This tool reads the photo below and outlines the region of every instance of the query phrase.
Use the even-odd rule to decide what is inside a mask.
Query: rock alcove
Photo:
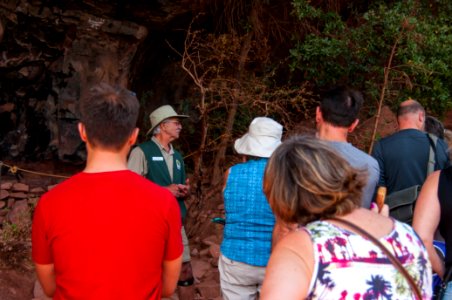
[[[176,66],[177,48],[183,44],[184,32],[198,6],[191,1],[21,1],[0,1],[0,160],[26,161],[55,160],[69,162],[82,162],[85,157],[85,151],[76,131],[77,117],[77,101],[82,90],[94,82],[102,81],[127,87],[137,93],[139,99],[146,99],[142,106],[144,112],[163,103],[174,103],[186,87],[185,75]],[[138,125],[146,125],[146,118],[143,114]]]

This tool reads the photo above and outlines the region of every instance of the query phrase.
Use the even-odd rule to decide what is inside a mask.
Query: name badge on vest
[[[181,170],[181,164],[179,160],[176,160],[176,168],[179,170]]]
[[[165,159],[162,157],[152,157],[152,161],[162,161]]]

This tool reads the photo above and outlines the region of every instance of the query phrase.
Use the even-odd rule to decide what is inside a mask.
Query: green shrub
[[[365,12],[357,12],[352,3],[348,4],[348,17],[317,7],[312,7],[311,1],[301,0],[293,0],[294,11],[310,33],[298,40],[295,47],[290,51],[291,59],[291,70],[300,72],[321,89],[336,84],[348,84],[360,89],[376,102],[383,82],[383,76],[392,48],[396,44],[396,51],[391,67],[385,102],[393,106],[409,97],[419,100],[430,113],[441,116],[445,110],[452,107],[450,92],[452,88],[452,71],[449,67],[452,63],[452,34],[450,24],[452,20],[452,5],[450,1],[442,0],[433,2],[419,1],[395,1],[391,3],[384,1],[373,1]]]

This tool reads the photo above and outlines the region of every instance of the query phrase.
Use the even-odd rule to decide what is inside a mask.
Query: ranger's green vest
[[[183,158],[179,152],[174,150],[173,159],[173,180],[171,180],[167,165],[159,147],[154,141],[149,141],[144,143],[139,145],[139,146],[145,155],[147,161],[147,165],[148,171],[146,177],[153,182],[161,186],[167,186],[171,184],[185,184],[186,179]],[[177,198],[181,211],[182,218],[184,221],[186,214],[186,207],[183,199]]]

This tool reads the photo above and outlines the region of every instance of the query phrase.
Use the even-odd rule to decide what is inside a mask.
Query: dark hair
[[[339,127],[349,127],[358,118],[358,114],[363,104],[363,98],[361,92],[345,87],[337,87],[326,92],[321,101],[320,108],[323,118],[326,122]]]
[[[105,148],[118,150],[123,146],[136,127],[139,109],[139,103],[134,93],[124,88],[117,86],[113,87],[106,83],[101,83],[92,87],[80,98],[80,121],[84,124],[89,142],[94,146],[100,146]]]
[[[398,108],[397,113],[397,117],[410,113],[424,112],[425,114],[425,111],[423,107],[420,103],[415,100],[410,99],[401,103]]]
[[[428,134],[429,133],[433,134],[442,139],[444,139],[444,135],[445,131],[444,125],[437,119],[432,116],[426,116],[425,121],[425,130]]]
[[[306,224],[312,221],[346,214],[359,207],[361,203],[362,190],[366,182],[366,172],[353,168],[342,156],[338,154],[325,142],[309,136],[295,136],[282,143],[271,156],[266,166],[264,178],[264,192],[276,217],[288,223]]]

